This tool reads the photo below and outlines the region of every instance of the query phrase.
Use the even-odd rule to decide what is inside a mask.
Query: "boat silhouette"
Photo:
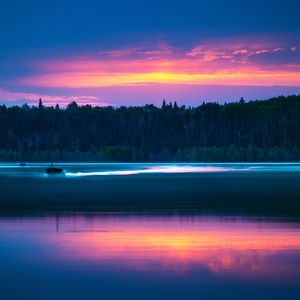
[[[66,171],[62,168],[54,167],[52,163],[49,167],[50,168],[45,169],[45,172],[48,174],[64,174],[65,172]]]

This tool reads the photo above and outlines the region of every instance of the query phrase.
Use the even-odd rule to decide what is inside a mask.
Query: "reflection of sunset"
[[[260,223],[258,228],[257,223],[225,223],[219,222],[189,223],[176,221],[166,222],[158,219],[154,222],[129,220],[115,218],[115,222],[108,221],[87,223],[77,222],[76,229],[72,230],[63,230],[58,233],[53,233],[44,238],[42,235],[39,239],[40,243],[52,244],[54,254],[58,259],[95,260],[104,265],[121,266],[132,269],[149,270],[153,269],[170,270],[183,274],[196,266],[201,266],[219,274],[227,271],[244,274],[261,275],[272,272],[275,267],[281,269],[281,274],[294,272],[294,269],[281,264],[271,264],[267,258],[288,251],[296,251],[299,255],[300,245],[300,234],[298,229],[292,228],[285,228],[279,224],[273,223]]]

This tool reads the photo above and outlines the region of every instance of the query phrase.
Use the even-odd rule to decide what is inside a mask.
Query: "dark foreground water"
[[[49,176],[44,174],[43,165],[30,165],[23,168],[16,165],[0,165],[0,299],[216,299],[300,299],[300,166],[296,164],[275,165],[200,165],[84,164],[65,165],[67,174],[60,176]]]
[[[46,165],[30,165],[22,167],[16,165],[0,165],[0,188],[1,192],[0,209],[11,208],[54,210],[67,210],[116,209],[181,208],[236,209],[246,211],[259,209],[265,212],[300,213],[300,164],[245,164],[241,165],[237,164],[207,165],[195,164],[191,165],[183,164],[178,165],[166,164],[162,165],[146,164],[66,164],[62,165],[67,170],[65,175],[57,176],[46,175],[44,171]]]

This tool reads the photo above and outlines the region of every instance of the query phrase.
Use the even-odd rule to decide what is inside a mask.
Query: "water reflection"
[[[110,270],[135,270],[145,272],[170,272],[175,276],[186,276],[198,270],[206,270],[217,276],[226,278],[231,277],[255,280],[295,280],[300,274],[300,224],[296,222],[279,222],[275,220],[234,217],[208,216],[183,216],[177,215],[165,216],[118,214],[77,214],[61,216],[51,216],[39,218],[0,218],[0,242],[7,240],[20,246],[20,240],[25,241],[18,249],[18,256],[26,260],[36,260],[39,256],[43,262],[50,262],[54,264],[68,263],[72,265],[81,262],[100,266]],[[31,256],[32,251],[35,255]]]

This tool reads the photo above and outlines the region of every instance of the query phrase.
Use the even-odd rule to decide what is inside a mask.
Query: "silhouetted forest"
[[[221,105],[217,103],[203,103],[197,107],[178,107],[176,103],[166,104],[164,100],[161,108],[148,104],[141,107],[104,107],[78,106],[75,102],[71,103],[64,109],[57,107],[44,107],[41,100],[38,107],[29,107],[26,103],[22,107],[14,106],[8,108],[4,105],[0,106],[0,161],[77,161],[154,162],[158,161],[197,162],[230,162],[245,161],[249,162],[280,161],[300,161],[300,94],[286,97],[282,96],[263,101],[251,101],[246,103],[243,98],[238,102]]]

